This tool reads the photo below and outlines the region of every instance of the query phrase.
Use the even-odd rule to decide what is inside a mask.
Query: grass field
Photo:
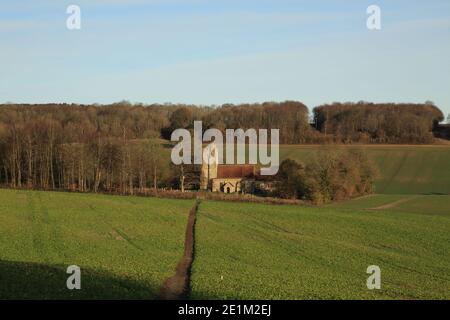
[[[155,298],[164,279],[172,274],[177,263],[183,252],[184,234],[188,214],[193,201],[67,193],[0,190],[0,298]],[[82,290],[69,291],[66,287],[66,268],[70,265],[77,265],[81,268]]]
[[[198,217],[196,233],[197,238],[196,257],[193,268],[192,298],[250,299],[450,299],[450,223],[449,196],[440,196],[439,203],[448,203],[434,216],[422,198],[423,214],[411,213],[404,202],[400,207],[371,210],[373,206],[378,207],[399,197],[381,195],[365,199],[356,205],[351,202],[325,207],[269,206],[254,204],[207,202],[202,203]],[[381,268],[382,290],[368,290],[366,286],[367,277],[366,270],[369,265],[377,265]],[[431,200],[433,206],[438,199]],[[416,206],[415,211],[422,211]]]
[[[313,146],[280,146],[280,158],[306,161],[318,150],[352,148],[364,150],[379,168],[380,174],[375,186],[377,194],[349,201],[330,204],[322,207],[268,206],[253,204],[206,202],[201,205],[197,225],[197,248],[193,271],[193,298],[259,299],[450,299],[450,146],[335,146],[331,147]],[[382,290],[369,291],[366,286],[366,270],[369,265],[380,265],[382,276]]]
[[[322,206],[278,206],[258,204],[203,201],[199,209],[195,233],[195,254],[191,282],[190,298],[254,299],[450,299],[450,148],[446,146],[352,146],[346,148],[364,148],[381,170],[376,185],[377,194]],[[27,191],[0,189],[0,298],[156,298],[163,281],[173,274],[183,251],[186,221],[194,201],[68,193]],[[281,157],[303,161],[322,148],[317,146],[281,146]],[[82,290],[66,290],[66,267],[77,264],[82,269]],[[366,286],[368,265],[378,265],[381,269],[382,289],[371,291]]]

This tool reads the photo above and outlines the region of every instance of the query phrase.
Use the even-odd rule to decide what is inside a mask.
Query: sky
[[[440,0],[197,0],[0,0],[0,102],[31,103],[63,102],[72,103],[109,103],[123,100],[145,103],[183,103],[209,105],[294,100],[303,101],[309,108],[336,101],[407,102],[421,103],[431,99],[447,115],[450,111],[450,0]],[[74,4],[81,8],[81,30],[70,30],[66,28],[67,6]],[[378,5],[381,10],[381,30],[369,30],[366,26],[368,5]]]

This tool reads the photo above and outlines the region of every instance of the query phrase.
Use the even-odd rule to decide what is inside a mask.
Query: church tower
[[[219,161],[217,146],[214,142],[203,149],[202,165],[201,169],[200,184],[200,190],[206,190],[211,189],[211,180],[217,178],[218,165]]]

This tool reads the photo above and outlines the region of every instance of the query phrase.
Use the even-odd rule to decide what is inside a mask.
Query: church
[[[212,192],[233,193],[239,193],[243,194],[250,193],[254,193],[255,185],[255,179],[257,175],[257,169],[255,165],[244,164],[240,165],[218,164],[217,151],[213,145],[213,149],[207,150],[213,159],[209,161],[203,161],[200,178],[200,190],[211,190]]]

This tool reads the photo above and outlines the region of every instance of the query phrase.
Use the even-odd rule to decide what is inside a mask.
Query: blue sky
[[[450,110],[450,0],[396,0],[381,1],[351,0],[192,0],[1,0],[0,5],[0,102],[49,102],[108,103],[125,99],[133,102],[154,103],[174,102],[205,104],[298,100],[310,107],[334,101],[414,102],[434,101],[447,115]],[[382,12],[382,31],[369,31],[366,27],[366,8],[372,4],[380,5]],[[66,9],[71,3],[81,7],[82,30],[69,31],[66,27]]]

